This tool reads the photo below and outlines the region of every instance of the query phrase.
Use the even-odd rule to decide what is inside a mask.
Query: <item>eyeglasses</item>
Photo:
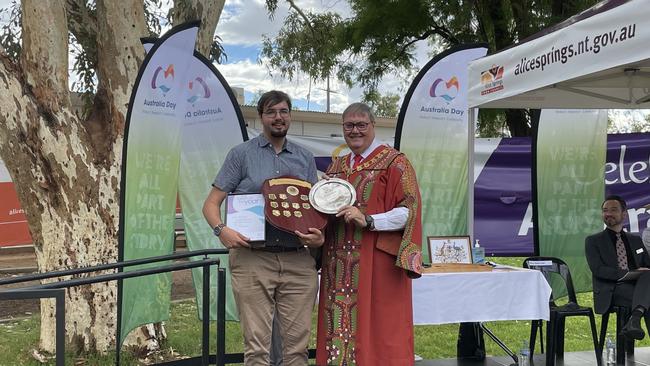
[[[356,127],[358,131],[363,131],[367,130],[370,123],[366,122],[346,122],[342,124],[345,131],[351,131]]]
[[[270,109],[268,110],[267,110],[262,113],[265,117],[269,117],[271,118],[275,117],[278,113],[282,117],[287,117],[291,114],[289,109],[280,109],[276,110],[274,109]]]

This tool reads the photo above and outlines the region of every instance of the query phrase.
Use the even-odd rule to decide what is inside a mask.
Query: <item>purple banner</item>
[[[489,157],[484,167],[476,179],[474,189],[474,237],[480,240],[481,246],[485,247],[487,255],[525,255],[532,254],[533,250],[532,219],[531,196],[531,138],[502,139],[494,151]]]
[[[531,153],[530,138],[502,139],[486,160],[485,165],[480,172],[475,182],[475,207],[474,224],[475,236],[485,248],[488,255],[506,256],[511,255],[524,256],[533,254],[531,187]],[[616,194],[621,196],[627,201],[629,219],[625,226],[629,232],[638,233],[647,227],[650,219],[650,134],[646,133],[608,135],[607,162],[605,168],[606,194]],[[577,150],[575,154],[586,153]]]
[[[625,227],[629,232],[637,233],[648,227],[650,203],[650,133],[635,133],[633,134],[624,134],[608,135],[607,161],[605,171],[606,193],[620,195],[626,200],[628,207],[628,214],[629,220]]]

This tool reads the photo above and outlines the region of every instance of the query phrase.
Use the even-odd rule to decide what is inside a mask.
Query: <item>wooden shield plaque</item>
[[[262,191],[265,201],[265,219],[274,226],[282,230],[292,233],[297,230],[303,233],[308,233],[308,228],[315,228],[321,230],[327,225],[327,217],[323,214],[314,209],[309,201],[309,193],[312,186],[311,183],[291,177],[280,177],[266,180],[262,187]]]

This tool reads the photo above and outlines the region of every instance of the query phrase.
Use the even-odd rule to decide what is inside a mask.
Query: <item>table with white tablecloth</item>
[[[500,266],[490,271],[470,272],[427,273],[412,282],[414,325],[458,323],[477,323],[516,363],[517,357],[498,337],[482,324],[487,321],[549,319],[549,299],[552,290],[540,271],[504,266]]]
[[[540,271],[509,267],[489,271],[477,272],[427,273],[412,282],[414,319],[414,324],[439,324],[469,322],[480,322],[502,320],[514,320],[549,319],[549,298],[552,290]]]

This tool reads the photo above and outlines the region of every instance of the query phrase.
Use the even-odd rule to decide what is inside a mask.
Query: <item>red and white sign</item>
[[[14,185],[2,160],[0,160],[0,247],[29,244],[33,242],[30,236],[26,218],[18,200]]]

